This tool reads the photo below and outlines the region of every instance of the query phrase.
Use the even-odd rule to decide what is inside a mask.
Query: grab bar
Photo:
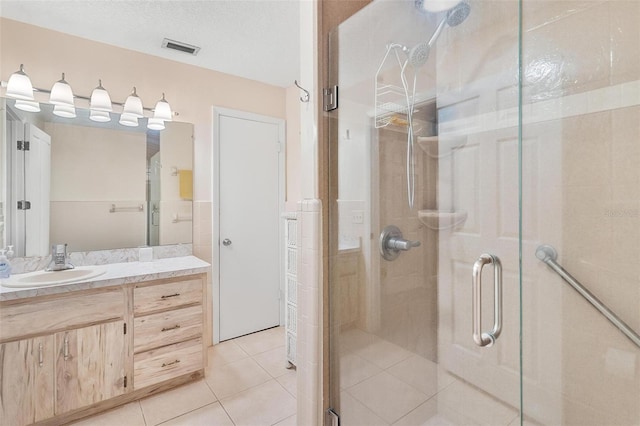
[[[560,265],[556,262],[557,256],[557,252],[551,245],[541,245],[536,250],[536,257],[545,263],[559,275],[564,280],[574,288],[579,293],[613,324],[628,338],[636,345],[640,348],[640,336],[606,306],[593,294],[587,289]]]

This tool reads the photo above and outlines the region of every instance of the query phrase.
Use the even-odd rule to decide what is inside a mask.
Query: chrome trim
[[[391,261],[396,259],[399,255],[401,251],[407,251],[414,247],[417,247],[421,245],[420,241],[412,241],[404,239],[402,233],[398,227],[394,225],[389,225],[383,229],[379,239],[380,251],[381,256],[386,260]]]
[[[494,255],[485,253],[480,256],[473,265],[472,282],[472,322],[473,340],[479,347],[488,347],[492,346],[500,335],[502,330],[502,268],[501,263],[498,257]],[[488,264],[493,264],[494,270],[494,324],[492,330],[488,333],[482,333],[482,311],[481,286],[482,268]]]
[[[557,256],[557,252],[554,247],[547,245],[540,245],[536,250],[535,256],[543,262],[559,275],[562,279],[570,285],[615,326],[628,338],[637,346],[640,347],[640,336],[634,331],[623,321],[575,278],[556,262]]]

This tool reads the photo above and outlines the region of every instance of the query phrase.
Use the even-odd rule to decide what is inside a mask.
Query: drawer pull
[[[68,360],[69,356],[69,346],[68,335],[65,335],[63,347],[63,357],[65,361]]]
[[[180,360],[175,360],[175,361],[167,363],[163,363],[162,366],[163,367],[165,367],[170,366],[175,364],[180,363]]]
[[[39,345],[39,366],[42,367],[43,367],[43,362],[44,364],[43,357],[43,346],[41,342]]]
[[[165,295],[161,296],[161,299],[166,299],[174,297],[176,297],[180,296],[180,293],[173,293],[175,294]]]
[[[162,332],[178,329],[181,327],[179,326],[181,325],[177,324],[176,325],[172,327],[162,328],[161,331]]]

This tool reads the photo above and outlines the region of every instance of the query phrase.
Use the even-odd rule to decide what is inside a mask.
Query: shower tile
[[[637,53],[640,49],[640,28],[637,23],[640,22],[640,2],[636,1],[610,1],[609,4],[611,47],[611,84],[617,84],[628,81],[637,80],[640,73],[640,57]]]
[[[354,354],[360,356],[381,368],[385,369],[411,356],[413,354],[399,346],[379,338],[375,338],[370,344],[355,351]]]
[[[353,354],[348,354],[340,357],[340,388],[348,388],[357,384],[381,372],[381,369],[363,358]]]
[[[464,416],[484,425],[507,425],[517,414],[517,410],[502,403],[493,398],[486,393],[463,382],[457,381],[439,393],[438,394],[438,404],[455,411]]]
[[[390,424],[378,416],[372,411],[350,395],[349,393],[343,391],[340,395],[340,416],[343,423],[348,425],[359,426],[386,426]]]
[[[395,426],[463,426],[478,425],[478,423],[449,408],[438,403],[437,396],[429,400],[393,424]]]
[[[391,423],[399,419],[417,407],[428,399],[426,395],[400,380],[385,372],[383,372],[347,390],[351,395],[384,420]]]
[[[387,370],[390,374],[419,390],[428,396],[431,396],[453,383],[456,379],[447,373],[435,363],[419,356],[415,355],[395,365]]]

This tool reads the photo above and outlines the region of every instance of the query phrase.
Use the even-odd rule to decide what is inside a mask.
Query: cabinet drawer
[[[199,370],[203,368],[203,346],[202,339],[200,338],[140,353],[134,355],[134,389],[139,389],[173,378]]]
[[[90,292],[57,297],[35,302],[31,302],[0,307],[0,341],[3,341],[36,334],[52,332],[68,328],[76,328],[84,325],[124,318],[124,297],[122,289],[119,288],[104,292]]]
[[[193,280],[180,281],[148,286],[136,286],[134,293],[134,315],[139,315],[190,304],[202,303],[202,279],[191,279]]]
[[[200,337],[202,337],[203,314],[201,305],[189,307],[134,318],[134,352],[137,353],[158,347]]]

